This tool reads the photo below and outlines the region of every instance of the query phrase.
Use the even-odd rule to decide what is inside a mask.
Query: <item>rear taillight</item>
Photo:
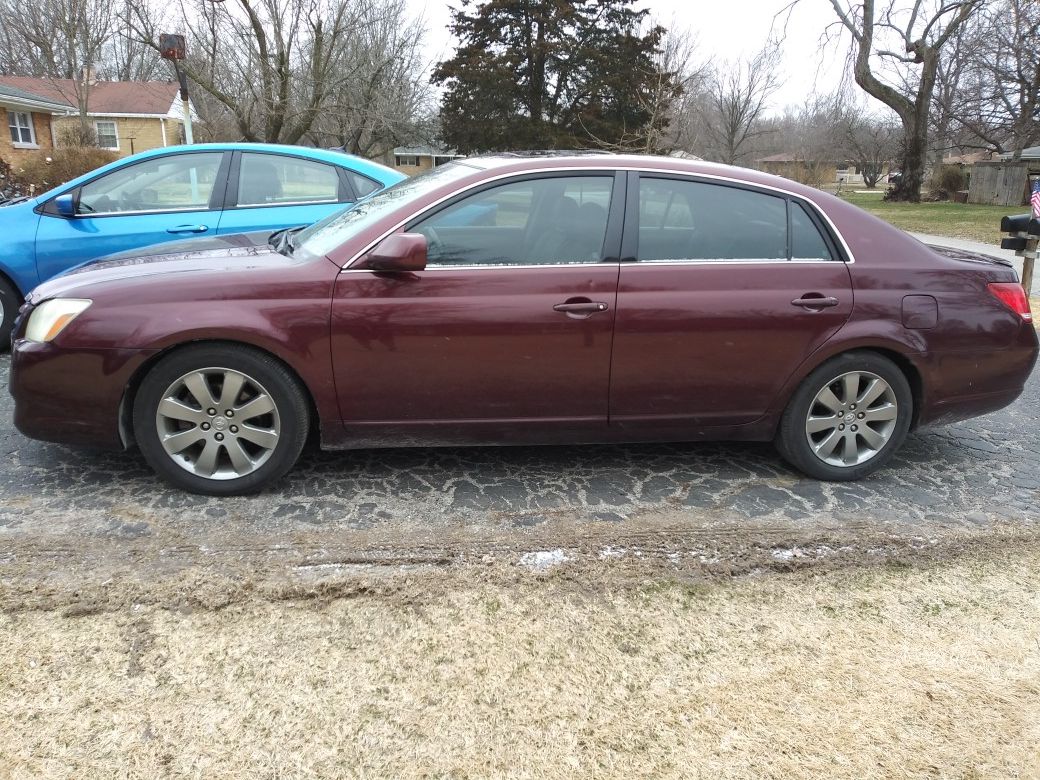
[[[1017,283],[989,283],[988,290],[1009,309],[1017,314],[1026,322],[1033,321],[1028,299],[1022,286]]]

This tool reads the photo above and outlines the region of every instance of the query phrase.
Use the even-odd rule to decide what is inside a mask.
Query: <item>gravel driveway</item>
[[[0,575],[53,578],[105,573],[144,560],[169,573],[201,561],[233,560],[251,567],[351,560],[365,550],[400,560],[457,560],[497,554],[518,555],[525,549],[585,549],[587,553],[642,548],[670,557],[689,553],[701,561],[720,560],[723,537],[739,538],[742,550],[754,545],[773,561],[853,545],[865,550],[893,537],[932,545],[951,535],[988,533],[997,528],[1029,529],[1040,514],[1040,382],[1035,374],[1021,399],[1009,409],[965,423],[913,434],[890,467],[860,483],[823,483],[802,478],[779,460],[768,444],[724,444],[495,448],[309,453],[287,479],[261,496],[229,499],[203,498],[169,489],[154,477],[137,454],[94,452],[27,440],[11,425],[12,401],[6,391],[0,397],[0,442],[7,464],[0,476]],[[0,383],[6,386],[9,357],[0,357]]]

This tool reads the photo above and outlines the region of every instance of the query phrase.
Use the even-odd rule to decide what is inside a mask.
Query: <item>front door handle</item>
[[[555,304],[553,307],[554,311],[565,313],[569,317],[576,319],[583,319],[587,318],[593,314],[606,311],[609,308],[607,303],[592,301],[586,298],[573,298],[561,303]]]
[[[203,233],[208,230],[208,226],[204,225],[182,225],[168,229],[167,232],[171,234],[188,233]]]
[[[839,303],[838,299],[834,297],[826,297],[819,294],[808,293],[790,302],[792,305],[802,307],[811,310],[821,310],[825,308],[836,307]]]

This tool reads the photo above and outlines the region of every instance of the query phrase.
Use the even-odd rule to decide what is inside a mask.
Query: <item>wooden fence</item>
[[[975,163],[971,169],[969,191],[967,199],[969,203],[1008,206],[1018,206],[1028,203],[1029,198],[1028,185],[1028,176],[1040,173],[1040,161],[1026,161],[1012,162],[996,161]]]

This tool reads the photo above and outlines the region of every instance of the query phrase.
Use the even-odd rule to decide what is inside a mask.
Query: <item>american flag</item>
[[[1033,180],[1031,199],[1030,200],[1032,210],[1032,214],[1035,219],[1040,219],[1040,178]]]

